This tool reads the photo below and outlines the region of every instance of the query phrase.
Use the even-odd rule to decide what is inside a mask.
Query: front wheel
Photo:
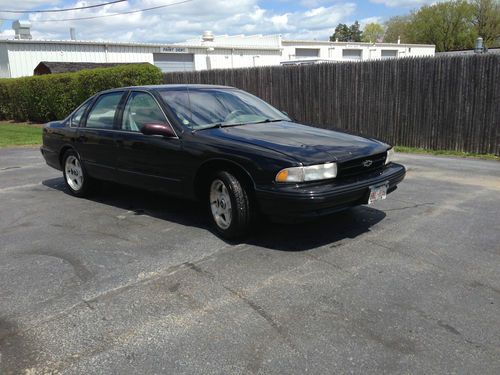
[[[217,232],[223,237],[229,239],[233,239],[245,235],[250,230],[251,224],[251,207],[249,198],[246,190],[237,178],[227,171],[222,171],[215,174],[211,180],[209,186],[209,211],[211,220]]]

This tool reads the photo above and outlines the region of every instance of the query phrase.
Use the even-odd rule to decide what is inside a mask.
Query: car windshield
[[[232,126],[255,123],[277,121],[287,121],[291,120],[285,114],[258,98],[246,92],[236,89],[225,89],[209,88],[205,89],[184,87],[182,88],[160,90],[159,92],[165,102],[170,108],[180,123],[194,130],[199,130],[216,126]]]

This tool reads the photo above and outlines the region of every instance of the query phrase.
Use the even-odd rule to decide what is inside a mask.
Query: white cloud
[[[289,14],[282,14],[284,15],[279,15],[271,17],[271,19],[270,19],[272,23],[276,28],[280,30],[289,28],[288,27],[288,18]]]
[[[383,4],[389,7],[409,7],[416,8],[424,5],[431,4],[436,2],[436,0],[369,0],[374,3]]]
[[[368,24],[372,23],[376,23],[383,24],[382,17],[374,16],[373,17],[369,17],[362,19],[359,22],[362,30]]]
[[[37,21],[104,15],[166,4],[164,0],[132,0],[100,8],[59,13],[31,14],[30,19],[32,23],[32,34],[34,38],[47,39],[69,39],[69,27],[75,27],[78,39],[149,42],[179,42],[200,36],[205,30],[211,30],[216,34],[272,34],[281,33],[286,37],[297,38],[328,39],[338,22],[344,21],[353,15],[357,5],[351,2],[337,2],[331,6],[322,6],[308,10],[291,12],[265,10],[259,6],[259,0],[210,0],[194,0],[190,2],[152,11],[90,20],[55,22],[42,23]],[[103,2],[101,0],[79,1],[64,5],[64,7],[74,7]],[[37,0],[27,0],[33,2]]]
[[[0,31],[0,40],[3,39],[10,39],[14,38],[15,33],[14,30],[10,30],[8,29],[6,30]]]
[[[31,9],[33,8],[48,4],[46,0],[26,0],[15,2],[11,0],[0,0],[0,9],[16,10],[20,10]],[[56,5],[60,3],[62,1],[51,1],[51,6]]]

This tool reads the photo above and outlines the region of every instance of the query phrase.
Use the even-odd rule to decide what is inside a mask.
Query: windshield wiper
[[[284,119],[271,119],[267,118],[267,119],[261,121],[255,122],[253,122],[249,123],[251,124],[268,123],[273,122],[288,121]]]
[[[195,129],[192,131],[196,131],[216,128],[229,127],[247,125],[253,124],[268,123],[273,122],[288,121],[284,119],[265,119],[265,120],[253,122],[230,123],[222,123],[224,122],[212,124]]]
[[[194,132],[202,130],[204,130],[216,128],[220,128],[224,125],[221,123],[214,123],[216,124],[212,124],[205,126],[197,128],[194,128],[193,131]]]

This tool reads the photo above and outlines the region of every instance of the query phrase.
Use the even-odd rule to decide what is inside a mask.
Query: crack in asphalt
[[[384,209],[385,212],[394,211],[399,211],[403,210],[416,208],[424,206],[432,206],[436,204],[433,202],[426,202],[424,203],[415,204],[411,205],[402,207],[388,209]]]
[[[250,299],[241,292],[231,288],[226,285],[222,283],[217,281],[215,275],[208,271],[204,270],[198,265],[190,262],[186,262],[186,266],[196,272],[206,276],[207,277],[216,282],[232,295],[232,296],[241,301],[266,321],[277,333],[294,351],[300,353],[296,346],[291,339],[285,328],[280,324],[261,306],[255,302]]]

